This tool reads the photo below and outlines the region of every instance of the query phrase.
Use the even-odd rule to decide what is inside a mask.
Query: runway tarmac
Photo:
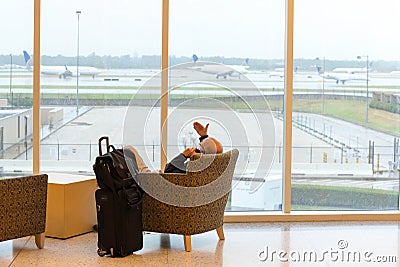
[[[171,88],[179,87],[186,88],[212,87],[217,88],[231,88],[235,90],[245,90],[244,94],[254,94],[256,91],[265,89],[274,90],[271,94],[281,94],[284,87],[284,79],[277,77],[269,77],[268,73],[258,72],[249,73],[239,79],[236,77],[230,77],[226,79],[218,79],[213,75],[207,74],[192,70],[180,69],[174,69],[169,73],[170,77],[169,83]],[[161,85],[161,74],[156,70],[108,70],[93,78],[83,76],[79,78],[79,92],[83,94],[97,93],[106,94],[135,94],[138,89],[142,87],[141,93],[159,93],[159,89]],[[366,81],[349,81],[344,84],[337,84],[332,80],[323,79],[315,73],[303,73],[295,76],[293,86],[295,94],[301,92],[312,93],[312,90],[320,94],[323,89],[327,92],[333,92],[353,94],[366,94]],[[60,79],[56,76],[48,76],[42,75],[41,78],[42,94],[53,93],[57,94],[66,93],[72,94],[76,93],[76,78],[72,77],[65,79]],[[369,92],[379,91],[386,92],[399,92],[400,88],[400,76],[386,76],[382,74],[370,74],[369,87]],[[30,93],[32,88],[25,88],[32,85],[32,78],[31,73],[25,73],[12,78],[12,92],[17,93]],[[0,93],[10,93],[10,80],[6,73],[0,76]],[[224,94],[223,90],[208,91],[208,93],[213,95]],[[186,90],[188,94],[193,94],[195,90],[191,91]]]

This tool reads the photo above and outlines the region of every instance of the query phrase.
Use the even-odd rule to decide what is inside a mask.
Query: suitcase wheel
[[[107,251],[105,250],[103,250],[99,248],[97,251],[97,254],[102,257],[106,255],[107,253]]]

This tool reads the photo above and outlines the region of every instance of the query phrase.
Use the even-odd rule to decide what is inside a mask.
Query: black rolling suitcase
[[[95,193],[97,211],[98,255],[101,256],[109,255],[112,257],[123,257],[131,254],[135,251],[142,249],[143,245],[142,224],[142,207],[141,203],[143,195],[143,192],[134,180],[134,176],[137,172],[136,161],[133,153],[120,149],[116,149],[108,144],[108,137],[102,137],[99,141],[99,154],[93,167],[95,172],[97,181],[100,188]],[[106,139],[107,153],[103,155],[101,148],[101,142]],[[130,172],[128,169],[128,164],[132,164]]]
[[[141,212],[141,200],[131,206],[127,203],[121,203],[121,201],[111,190],[105,189],[98,189],[95,194],[96,196],[97,216],[98,228],[98,255],[100,256],[111,255],[111,257],[126,256],[131,254],[135,251],[142,249],[143,245],[143,237],[141,227],[142,221]]]

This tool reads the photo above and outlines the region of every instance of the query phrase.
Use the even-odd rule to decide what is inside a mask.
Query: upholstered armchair
[[[7,240],[14,239],[26,236],[35,235],[35,241],[38,248],[43,248],[46,222],[46,210],[47,192],[48,178],[46,174],[14,178],[6,178],[0,179],[0,242]]]
[[[235,166],[238,156],[239,150],[235,149],[224,153],[215,155],[202,155],[197,159],[192,158],[187,164],[187,174],[175,174],[141,173],[139,176],[139,182],[142,187],[147,193],[143,199],[142,218],[144,231],[166,233],[179,234],[184,236],[184,245],[186,251],[191,251],[191,235],[207,232],[215,229],[220,239],[224,240],[223,224],[225,207],[227,203],[229,193],[231,189],[232,180]]]

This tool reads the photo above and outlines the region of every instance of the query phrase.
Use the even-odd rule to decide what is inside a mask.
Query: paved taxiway
[[[361,152],[356,155],[359,159],[358,163],[366,163],[368,144],[370,140],[375,142],[375,153],[381,153],[381,165],[387,166],[387,161],[393,160],[393,140],[395,136],[378,132],[367,128],[320,115],[294,113],[294,120],[299,120],[302,115],[304,121],[307,116],[310,125],[321,132],[325,130],[326,134],[330,136],[349,147],[348,153],[343,155],[340,148],[336,148],[326,140],[319,138],[301,127],[293,127],[293,163],[323,163],[323,153],[328,153],[328,163],[346,161],[355,164],[356,158],[351,149],[357,149]],[[48,153],[42,156],[46,159],[57,160],[60,154],[51,151],[61,144],[61,150],[67,150],[61,153],[61,159],[86,160],[93,160],[97,154],[97,139],[104,135],[108,135],[114,144],[133,144],[129,141],[124,139],[124,129],[131,127],[126,120],[127,107],[97,107],[91,109],[76,119],[69,122],[56,131],[48,132],[47,136],[42,142],[44,148],[48,147]],[[241,127],[244,131],[231,131],[227,133],[223,125],[229,123],[224,118],[226,111],[215,110],[210,114],[203,113],[196,109],[190,110],[186,108],[179,111],[171,108],[173,115],[169,121],[169,129],[181,129],[184,123],[189,123],[187,118],[210,117],[215,123],[214,132],[224,144],[235,146],[239,143],[244,147],[252,146],[255,154],[259,152],[261,145],[270,146],[270,143],[262,144],[266,140],[259,137],[260,132],[256,119],[252,114],[233,111],[236,117],[241,118],[237,122],[237,128]],[[153,145],[159,146],[159,121],[159,108],[136,107],[133,116],[147,120],[146,125],[140,124],[140,120],[131,122],[138,130],[132,132],[132,140],[141,139],[145,133],[146,141],[134,143],[135,145],[151,147],[151,153],[147,149],[149,164],[158,165],[159,154],[153,155]],[[281,119],[274,118],[273,123],[268,129],[268,140],[274,139],[275,147],[275,162],[282,162],[283,127]],[[170,137],[170,146],[182,146],[183,136],[189,137],[190,133],[187,127],[178,133],[180,137]],[[179,112],[185,113],[185,117],[180,117]],[[250,161],[254,160],[254,156],[250,153]],[[172,152],[176,153],[178,148],[173,148]],[[231,118],[227,117],[229,122],[232,123]],[[237,144],[232,144],[233,139]]]
[[[274,89],[274,92],[268,92],[268,94],[282,94],[284,86],[284,79],[277,77],[269,77],[268,73],[258,72],[249,73],[239,79],[236,77],[230,77],[227,79],[218,79],[213,75],[207,74],[192,70],[179,69],[175,69],[170,72],[170,88],[181,87],[185,88],[187,94],[196,94],[195,89],[191,91],[186,88],[210,87],[219,88],[232,88],[236,90],[244,90],[243,94],[256,94],[258,89]],[[137,89],[142,88],[139,93],[148,94],[158,94],[161,83],[161,74],[155,70],[120,70],[118,75],[118,70],[109,70],[94,78],[88,77],[80,77],[79,86],[79,92],[86,94],[94,93],[109,94],[133,94],[137,93]],[[324,80],[318,75],[314,73],[298,74],[294,79],[294,93],[321,93],[323,87],[326,93],[330,93],[354,95],[365,95],[366,91],[366,81],[348,81],[345,85],[337,84],[332,80]],[[72,94],[76,93],[76,78],[59,79],[57,76],[41,76],[42,94],[52,93],[59,94],[65,93]],[[396,93],[399,89],[392,89],[395,87],[400,88],[400,75],[387,76],[375,74],[371,74],[369,84],[369,92],[379,91]],[[32,86],[32,77],[28,72],[22,75],[18,75],[12,79],[12,91],[15,93],[31,93],[31,89],[26,87]],[[6,73],[0,76],[0,92],[9,94],[10,90],[8,87],[10,80]],[[225,95],[224,90],[208,90],[208,94],[216,95],[220,94]],[[111,76],[115,81],[108,81]]]

